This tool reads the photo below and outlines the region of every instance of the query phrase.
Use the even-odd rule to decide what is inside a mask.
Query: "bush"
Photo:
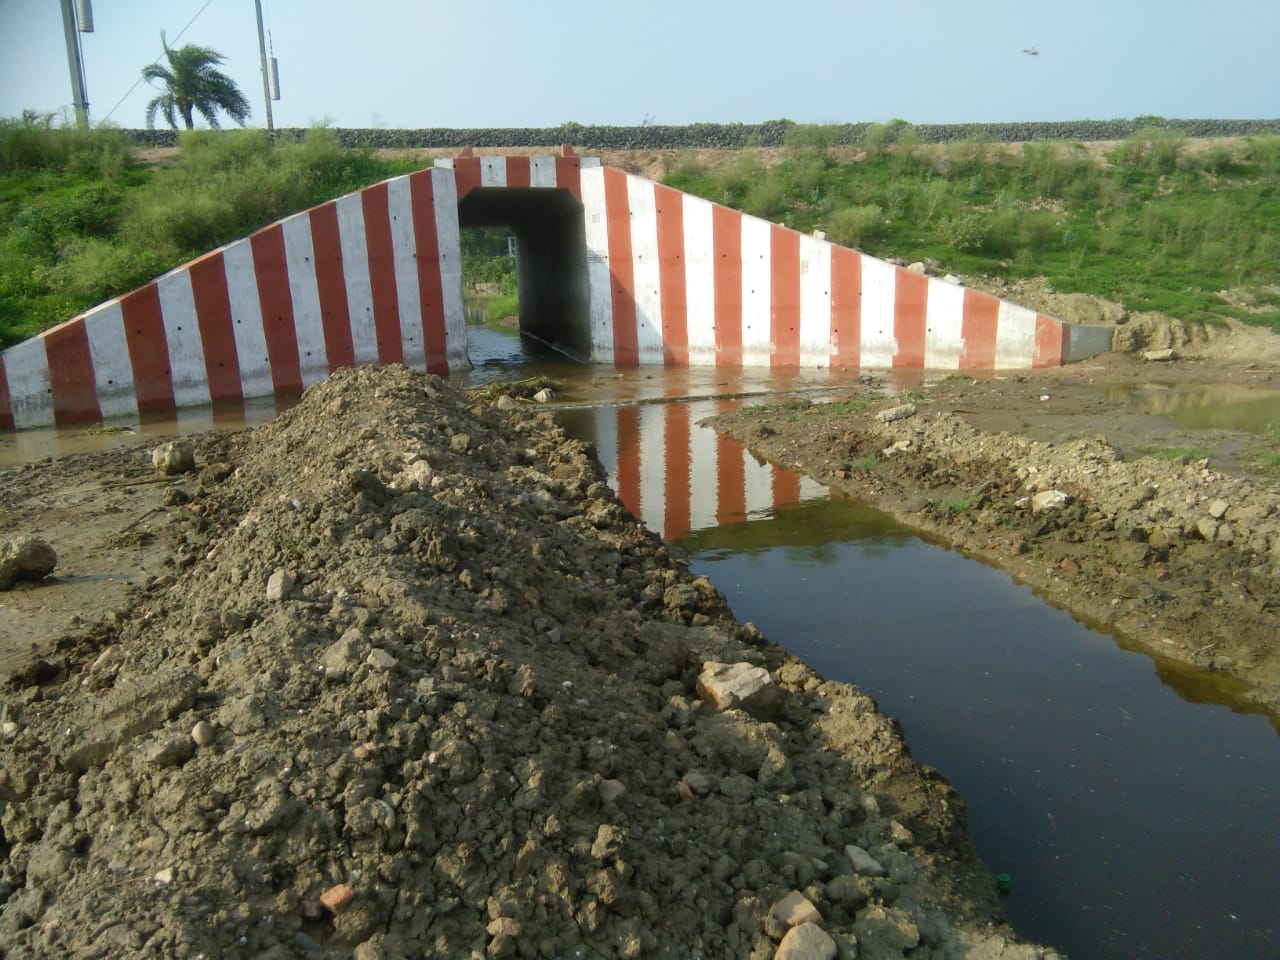
[[[829,217],[826,224],[826,232],[829,240],[842,246],[859,247],[867,241],[883,234],[885,226],[883,210],[877,204],[838,208]]]
[[[108,180],[133,163],[132,148],[125,133],[112,128],[101,127],[90,130],[55,125],[55,115],[26,111],[20,118],[0,118],[0,175],[45,170],[60,172],[101,175]]]
[[[92,304],[109,298],[119,292],[143,285],[162,271],[162,263],[154,253],[129,243],[101,238],[86,238],[73,241],[62,253],[62,258],[53,266],[40,271],[39,278],[54,294],[70,301]]]

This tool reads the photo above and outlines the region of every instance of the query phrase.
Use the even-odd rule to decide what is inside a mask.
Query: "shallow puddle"
[[[736,612],[826,676],[855,683],[902,723],[915,757],[946,774],[967,803],[972,839],[993,871],[1011,874],[1014,889],[1004,902],[1015,928],[1028,938],[1055,945],[1075,960],[1114,958],[1225,958],[1259,960],[1280,955],[1275,893],[1280,890],[1280,741],[1272,720],[1232,696],[1233,684],[1131,651],[1044,602],[1006,574],[920,539],[887,515],[830,493],[820,485],[756,461],[739,446],[695,423],[726,403],[702,403],[568,411],[561,417],[574,434],[593,440],[624,502],[716,584]]]
[[[1163,417],[1183,427],[1197,429],[1235,430],[1258,434],[1280,431],[1280,392],[1233,384],[1168,386],[1152,385],[1113,387],[1107,390],[1108,402],[1126,402],[1142,413]]]

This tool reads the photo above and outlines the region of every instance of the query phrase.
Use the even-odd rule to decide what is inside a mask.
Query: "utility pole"
[[[77,33],[78,25],[73,0],[61,0],[68,61],[77,126],[83,129],[88,129],[88,104],[83,63]],[[92,31],[92,20],[91,15],[83,27],[87,32]]]
[[[270,77],[263,23],[262,8],[261,0],[255,0],[257,24],[265,105],[266,124],[268,132],[274,131],[271,101]],[[63,0],[64,4],[71,0]]]

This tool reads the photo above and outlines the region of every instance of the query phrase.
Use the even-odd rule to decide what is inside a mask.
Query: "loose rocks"
[[[156,580],[42,677],[38,692],[0,690],[21,703],[20,730],[0,745],[0,937],[7,957],[161,956],[178,958],[468,956],[768,957],[822,940],[806,922],[779,948],[769,908],[796,890],[821,909],[829,940],[845,946],[887,909],[908,918],[936,955],[959,955],[999,917],[993,883],[973,854],[949,789],[911,759],[893,724],[853,687],[823,680],[734,618],[712,586],[685,573],[660,540],[621,510],[590,451],[532,404],[504,413],[438,379],[397,367],[339,371],[270,425],[239,435],[220,452],[235,469],[170,512],[191,562]],[[884,808],[909,825],[915,845],[893,853],[893,879],[857,875],[840,853],[848,843],[879,850],[892,834]],[[708,694],[722,680],[721,711],[699,700],[699,676]]]
[[[19,537],[14,539],[4,541],[0,546],[0,590],[10,590],[18,581],[37,581],[49,575],[55,567],[57,562],[56,552],[48,543],[34,537]]]

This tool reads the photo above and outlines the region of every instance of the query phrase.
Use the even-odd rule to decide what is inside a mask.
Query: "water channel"
[[[624,503],[724,592],[739,619],[755,621],[767,635],[829,677],[855,683],[901,722],[916,758],[942,770],[966,800],[972,837],[990,868],[1013,877],[1006,912],[1023,936],[1056,946],[1075,960],[1206,958],[1273,960],[1280,955],[1280,724],[1187,668],[1127,649],[1115,639],[1046,604],[1006,574],[921,539],[886,515],[795,474],[759,463],[739,446],[698,424],[699,419],[773,390],[830,387],[828,374],[796,375],[781,384],[768,373],[644,369],[627,372],[565,364],[510,336],[475,328],[468,384],[545,374],[563,378],[577,403],[558,413],[568,430],[594,443]],[[0,439],[0,463],[65,452],[90,441],[73,432],[47,431]],[[254,422],[275,415],[274,402],[219,413],[185,413],[178,427],[190,430]],[[142,429],[172,434],[174,421]]]

